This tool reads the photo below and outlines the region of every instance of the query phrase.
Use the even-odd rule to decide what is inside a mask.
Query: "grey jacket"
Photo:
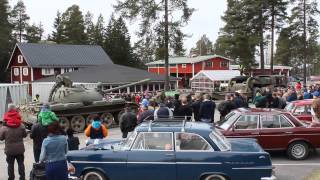
[[[21,126],[17,128],[13,128],[5,126],[2,126],[0,130],[0,140],[3,141],[4,139],[5,143],[5,154],[10,155],[19,155],[24,154],[25,150],[23,140],[23,138],[27,137],[27,133],[25,128],[24,125],[21,125]]]

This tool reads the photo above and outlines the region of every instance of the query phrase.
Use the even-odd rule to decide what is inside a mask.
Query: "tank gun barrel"
[[[110,93],[110,92],[125,88],[132,86],[137,85],[148,82],[151,80],[149,79],[146,79],[136,82],[120,86],[106,90],[103,90],[104,93]]]

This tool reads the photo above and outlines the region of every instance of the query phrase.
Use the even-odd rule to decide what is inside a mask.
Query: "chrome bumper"
[[[261,180],[277,180],[276,176],[272,175],[271,177],[262,177]]]

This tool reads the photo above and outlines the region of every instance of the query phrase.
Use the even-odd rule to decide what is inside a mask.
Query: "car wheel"
[[[214,175],[209,175],[204,178],[204,180],[227,180],[224,176],[216,174],[212,174]]]
[[[83,177],[83,180],[107,180],[104,175],[100,172],[96,171],[89,171],[85,173]]]
[[[287,154],[289,158],[296,160],[302,160],[307,158],[309,154],[309,147],[307,143],[300,141],[298,142],[294,142],[290,144],[287,150]]]

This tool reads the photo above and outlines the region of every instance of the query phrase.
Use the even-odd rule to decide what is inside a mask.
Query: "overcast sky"
[[[106,24],[109,20],[110,16],[113,11],[113,6],[117,0],[24,0],[27,9],[27,13],[30,17],[30,23],[34,23],[38,24],[40,21],[43,25],[45,30],[46,35],[52,32],[53,28],[53,22],[56,15],[57,11],[63,12],[69,7],[74,4],[79,5],[84,14],[89,11],[95,15],[95,19],[100,13],[104,16]],[[197,11],[193,15],[188,25],[184,28],[184,32],[192,37],[185,39],[185,46],[188,50],[195,45],[195,42],[205,33],[214,43],[216,39],[220,28],[223,27],[223,23],[220,17],[221,17],[226,9],[227,4],[225,0],[189,0],[190,7],[194,7]],[[134,36],[134,32],[137,31],[137,26],[128,24],[129,31],[130,31],[133,37],[132,40],[137,40]],[[10,7],[12,7],[16,4],[18,0],[9,0]]]

